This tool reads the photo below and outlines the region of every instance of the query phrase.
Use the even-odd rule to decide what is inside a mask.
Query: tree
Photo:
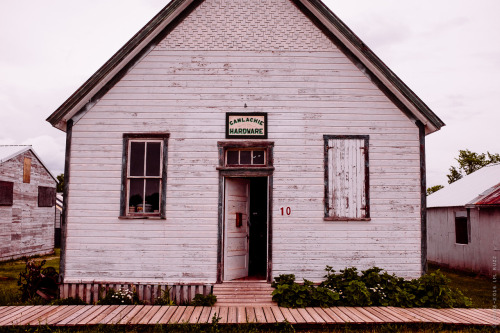
[[[429,188],[427,188],[427,196],[445,187],[441,185],[436,185],[434,186],[433,186]]]
[[[58,182],[57,187],[57,192],[63,192],[64,186],[64,174],[62,173],[56,177]]]
[[[458,161],[459,165],[458,170],[455,166],[451,166],[449,170],[450,174],[447,175],[448,179],[448,183],[450,184],[460,179],[465,175],[472,173],[489,164],[494,163],[500,162],[500,154],[490,154],[490,152],[478,154],[467,149],[459,151],[459,157],[455,159]]]

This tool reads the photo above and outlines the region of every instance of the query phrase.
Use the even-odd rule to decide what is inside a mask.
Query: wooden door
[[[249,216],[250,180],[242,178],[225,178],[225,213],[224,217],[225,223],[224,267],[224,280],[232,280],[248,276],[249,252],[249,227],[248,222]]]

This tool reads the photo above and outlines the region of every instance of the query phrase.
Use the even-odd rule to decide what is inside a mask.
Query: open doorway
[[[225,177],[224,216],[225,228],[224,245],[224,280],[248,279],[253,280],[265,280],[267,271],[268,225],[268,177]]]

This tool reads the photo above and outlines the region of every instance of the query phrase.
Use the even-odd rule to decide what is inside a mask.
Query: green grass
[[[494,303],[493,294],[493,289],[495,285],[493,279],[482,276],[478,276],[477,274],[464,272],[445,268],[434,265],[429,265],[429,274],[439,269],[451,280],[450,285],[452,288],[456,288],[463,292],[463,294],[472,299],[473,307],[478,308],[493,308]]]
[[[17,284],[18,277],[20,272],[24,271],[26,265],[25,263],[25,259],[20,259],[16,260],[11,260],[3,262],[0,262],[0,305],[14,305],[19,303],[20,295],[19,287]],[[50,255],[33,257],[36,261],[46,260],[44,267],[53,267],[59,272],[59,265],[60,249],[55,249],[55,253]]]

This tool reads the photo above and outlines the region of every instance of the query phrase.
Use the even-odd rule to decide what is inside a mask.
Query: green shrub
[[[440,272],[425,275],[417,279],[409,280],[389,274],[378,267],[373,267],[358,274],[357,268],[347,268],[336,274],[332,267],[327,265],[325,279],[319,286],[315,286],[312,282],[305,280],[303,284],[296,283],[294,274],[278,276],[271,285],[276,289],[272,292],[273,300],[277,302],[279,306],[290,307],[294,308],[312,306],[385,306],[408,307],[432,307],[436,308],[449,307],[471,307],[471,301],[458,290],[453,290],[448,286],[449,280]]]
[[[175,305],[176,305],[175,301],[170,298],[170,292],[171,288],[166,287],[168,288],[162,291],[162,296],[155,299],[154,301],[154,305],[170,306]]]
[[[191,305],[196,306],[212,306],[216,303],[217,299],[217,297],[215,295],[211,294],[206,295],[200,294],[196,294],[191,303]]]
[[[41,298],[48,300],[55,298],[57,296],[58,286],[58,279],[59,275],[53,267],[49,267],[43,268],[46,262],[46,260],[38,262],[33,259],[26,259],[26,265],[24,271],[19,273],[19,277],[17,283],[21,292],[21,300],[24,302],[31,300],[38,303],[34,298]]]
[[[50,305],[87,305],[87,303],[83,301],[80,297],[77,296],[76,298],[70,297],[61,299],[57,299],[50,302]]]
[[[139,305],[144,304],[140,301],[136,292],[125,288],[123,288],[118,291],[111,289],[108,290],[105,297],[100,299],[97,303],[99,305]]]

